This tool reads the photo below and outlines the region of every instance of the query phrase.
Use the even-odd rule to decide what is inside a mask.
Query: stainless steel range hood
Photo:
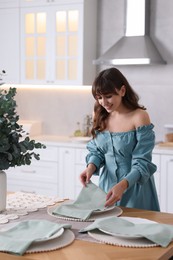
[[[126,24],[125,31],[125,35],[103,55],[96,60],[93,61],[93,64],[100,65],[104,64],[105,65],[137,65],[162,64],[167,63],[163,59],[160,54],[149,35],[149,21],[150,11],[149,13],[150,7],[150,0],[126,0],[126,15],[125,20]]]

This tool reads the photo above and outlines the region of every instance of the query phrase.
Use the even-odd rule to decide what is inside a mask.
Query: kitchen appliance
[[[163,59],[152,40],[149,34],[150,16],[150,0],[126,0],[125,5],[125,11],[126,15],[125,20],[126,24],[125,29],[125,35],[108,50],[107,52],[97,59],[93,61],[93,64],[100,65],[141,65],[162,64],[167,63]]]

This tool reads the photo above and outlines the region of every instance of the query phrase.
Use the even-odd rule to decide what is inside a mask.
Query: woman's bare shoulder
[[[140,127],[138,126],[149,125],[151,123],[149,115],[147,111],[142,109],[137,109],[134,111],[133,118],[133,122],[135,126],[135,128]]]

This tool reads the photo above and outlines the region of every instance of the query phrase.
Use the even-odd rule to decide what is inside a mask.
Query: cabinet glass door
[[[75,84],[78,80],[80,74],[79,71],[81,56],[81,33],[79,36],[79,31],[81,31],[81,24],[79,27],[79,9],[75,6],[48,6],[50,7],[35,8],[22,8],[21,22],[22,26],[21,35],[21,43],[22,53],[21,57],[22,71],[22,77],[21,79],[22,83],[53,84]]]
[[[78,33],[79,15],[79,11],[77,10],[69,10],[65,11],[57,11],[56,14],[56,80],[76,80],[77,78],[77,70],[78,48]]]
[[[32,80],[36,79],[41,80],[45,80],[46,76],[46,40],[47,42],[46,35],[46,27],[47,15],[44,11],[39,13],[27,13],[25,16],[25,76],[26,80]]]

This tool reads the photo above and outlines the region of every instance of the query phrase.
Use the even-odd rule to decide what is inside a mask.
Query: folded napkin
[[[101,231],[106,233],[109,232],[116,236],[118,234],[123,235],[127,235],[127,239],[129,234],[130,235],[131,235],[144,237],[153,242],[163,247],[167,247],[169,244],[173,239],[173,225],[163,224],[158,223],[136,224],[124,219],[116,217],[105,217],[107,218],[102,218],[95,221],[92,224],[85,228],[80,230],[79,232],[81,233],[89,231],[96,229],[101,229]]]
[[[14,227],[6,231],[1,231],[0,234],[0,251],[11,253],[19,255],[23,255],[31,244],[33,242],[38,239],[44,238],[48,238],[62,228],[71,228],[71,225],[65,224],[59,224],[44,220],[31,220],[27,221],[21,222]]]
[[[52,213],[56,215],[60,215],[64,216],[69,217],[86,220],[89,218],[93,211],[98,210],[103,210],[105,209],[104,205],[106,200],[106,193],[97,186],[91,182],[89,182],[86,187],[83,187],[76,200],[72,203],[64,204],[64,203],[54,209]]]

